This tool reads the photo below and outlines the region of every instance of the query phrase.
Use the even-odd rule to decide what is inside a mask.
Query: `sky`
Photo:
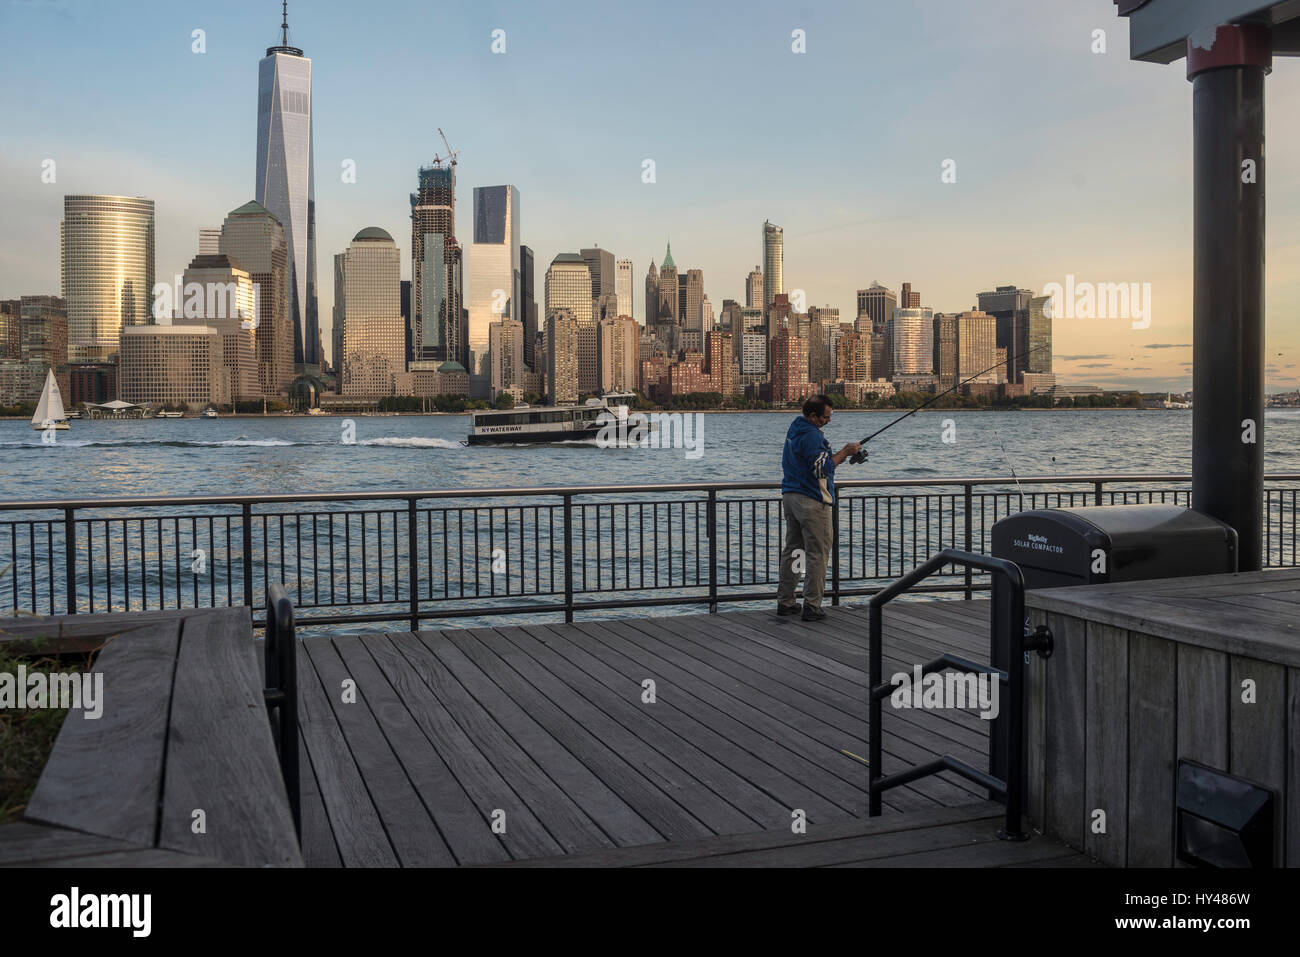
[[[409,198],[419,166],[446,152],[436,131],[441,126],[459,153],[457,233],[470,243],[473,187],[509,183],[520,189],[520,238],[535,251],[539,301],[547,265],[558,254],[597,244],[634,263],[636,317],[643,320],[643,275],[670,239],[677,269],[700,268],[716,314],[727,297],[744,302],[744,276],[760,262],[763,220],[783,226],[785,290],[803,289],[807,304],[837,306],[844,321],[856,314],[855,290],[877,281],[897,291],[906,280],[936,312],[972,308],[980,291],[1009,283],[1039,291],[1052,282],[1150,284],[1150,324],[1136,330],[1130,318],[1056,318],[1054,368],[1061,383],[1180,391],[1191,387],[1192,195],[1192,89],[1181,61],[1167,66],[1129,61],[1126,23],[1109,0],[941,0],[887,3],[738,0],[646,4],[543,0],[462,4],[424,0],[290,0],[290,41],[312,59],[319,313],[328,352],[333,258],[365,226],[382,226],[399,242],[404,279],[410,272]],[[65,193],[144,195],[156,202],[157,280],[170,282],[197,253],[197,234],[255,195],[257,63],[279,39],[279,0],[0,0],[0,298],[59,292],[59,225]],[[1278,58],[1266,83],[1266,337],[1269,392],[1300,387],[1300,155],[1300,60]],[[48,159],[55,160],[55,182],[41,180]],[[505,53],[491,50],[497,30],[504,31]],[[654,182],[644,182],[645,160],[654,160]]]

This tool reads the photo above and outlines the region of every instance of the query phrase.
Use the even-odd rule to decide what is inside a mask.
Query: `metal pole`
[[[417,517],[416,500],[412,497],[408,502],[408,560],[409,564],[408,577],[410,619],[411,631],[419,631],[418,563],[417,542]]]
[[[708,494],[706,512],[706,520],[708,524],[708,533],[707,537],[708,549],[709,585],[709,613],[716,613],[718,609],[717,592],[716,505],[716,489],[709,489]]]
[[[564,597],[565,619],[566,623],[571,623],[574,619],[572,565],[572,495],[567,493],[563,496],[564,536]]]
[[[251,508],[251,503],[244,503],[241,508],[242,520],[242,532],[244,604],[251,609],[253,605],[252,537]]]
[[[1240,571],[1260,570],[1262,563],[1263,493],[1263,272],[1264,250],[1264,76],[1271,68],[1270,30],[1257,25],[1225,25],[1217,27],[1212,43],[1201,37],[1188,40],[1187,73],[1193,85],[1194,231],[1193,313],[1195,364],[1193,371],[1193,507],[1225,522],[1238,531]]]
[[[840,560],[839,533],[840,519],[838,494],[836,494],[832,507],[832,594],[831,598],[832,606],[838,606],[840,602]]]
[[[65,522],[64,534],[65,538],[65,572],[67,587],[67,612],[71,615],[77,614],[76,563],[76,550],[74,509],[68,508],[64,510]]]
[[[869,749],[868,753],[869,775],[869,816],[876,817],[882,813],[882,800],[880,792],[876,788],[876,780],[883,775],[882,763],[882,701],[873,691],[882,681],[883,608],[873,601],[869,609],[869,627],[870,643],[868,692],[870,696],[869,715]]]
[[[972,523],[973,496],[971,484],[965,483],[964,489],[965,534],[964,541],[964,550],[969,553],[973,551]],[[968,564],[964,569],[965,588],[964,593],[965,600],[971,600],[973,596],[973,574],[972,569]]]

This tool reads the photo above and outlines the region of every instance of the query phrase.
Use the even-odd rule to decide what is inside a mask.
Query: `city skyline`
[[[511,122],[535,131],[533,111],[552,102],[572,79],[546,56],[556,37],[527,9],[503,16],[507,53],[491,53],[493,21],[484,14],[448,10],[447,36],[423,51],[389,28],[417,8],[396,2],[356,29],[337,2],[290,9],[290,43],[312,52],[319,253],[332,258],[358,229],[375,224],[396,236],[408,230],[411,171],[442,151],[434,127],[442,125],[461,151],[457,237],[471,236],[468,190],[501,182],[516,185],[535,225],[523,236],[541,265],[596,239],[641,276],[672,236],[681,261],[703,269],[710,303],[745,302],[745,278],[759,256],[754,225],[767,219],[784,227],[784,288],[805,290],[808,304],[831,304],[849,321],[855,293],[876,279],[895,291],[905,275],[925,293],[923,305],[941,313],[971,309],[979,291],[1009,283],[1037,290],[1072,275],[1093,283],[1151,282],[1154,320],[1147,330],[1109,319],[1055,321],[1060,380],[1175,390],[1190,386],[1190,148],[1190,119],[1190,85],[1179,77],[1127,61],[1126,36],[1113,23],[1113,4],[1099,0],[1063,15],[1014,1],[995,5],[1017,29],[980,47],[983,75],[952,85],[953,72],[975,59],[965,45],[973,13],[957,4],[936,4],[936,13],[896,9],[871,22],[851,8],[796,13],[763,4],[751,23],[724,26],[742,46],[766,51],[788,82],[774,94],[777,110],[816,137],[824,121],[843,149],[756,151],[722,107],[742,101],[740,83],[699,64],[668,80],[665,95],[700,95],[702,116],[688,147],[662,146],[660,138],[629,133],[622,141],[560,112],[534,151],[498,150],[495,144]],[[252,62],[280,40],[280,3],[242,1],[200,17],[157,4],[128,31],[104,11],[85,4],[8,5],[0,15],[34,40],[0,65],[12,91],[29,53],[55,33],[85,53],[70,70],[7,104],[16,135],[0,169],[0,189],[9,225],[0,241],[0,292],[7,297],[58,293],[57,226],[63,194],[106,193],[148,196],[156,207],[159,280],[182,272],[197,251],[196,232],[247,201],[248,158],[254,145]],[[1300,191],[1293,186],[1300,134],[1271,124],[1266,304],[1271,391],[1296,386],[1296,368]],[[843,89],[851,36],[886,28],[951,54],[912,84]],[[423,125],[403,119],[413,93],[376,101],[404,60],[424,64],[436,54],[449,94]],[[124,147],[112,122],[83,101],[103,99],[176,121],[163,149]],[[137,90],[141,75],[104,66],[103,88],[83,99],[66,96],[104,56],[111,45],[114,59],[146,48],[175,81],[162,90]],[[557,11],[558,26],[594,38],[615,30],[627,12],[613,11],[603,27]],[[680,50],[696,50],[727,18],[722,11],[708,13]],[[1300,88],[1295,78],[1281,72],[1270,79],[1268,101],[1283,102]],[[999,99],[987,93],[1034,69],[1039,83]],[[864,138],[893,130],[890,148],[867,156],[854,148]],[[1013,114],[1027,116],[1021,136],[983,126]],[[367,36],[393,44],[382,59],[354,52]],[[795,26],[808,32],[808,55],[792,54],[788,37]],[[1097,27],[1108,30],[1109,52],[1092,54],[1088,36]],[[989,54],[1008,54],[1018,41],[1024,56],[989,69]],[[631,81],[619,79],[594,95],[616,100]],[[957,182],[941,183],[941,162],[956,158]],[[321,284],[319,314],[332,314],[332,288]],[[856,118],[864,101],[876,126],[867,132]],[[44,160],[58,164],[55,183],[41,182]],[[192,53],[194,29],[204,29],[205,53]],[[645,158],[655,160],[655,183],[642,182]],[[347,161],[355,163],[355,183],[344,182]],[[400,271],[410,277],[409,248]],[[216,114],[221,123],[189,121]]]

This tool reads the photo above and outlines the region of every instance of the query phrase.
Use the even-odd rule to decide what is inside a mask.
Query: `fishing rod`
[[[908,411],[862,440],[859,444],[864,446],[874,438],[942,398],[956,391],[965,385],[997,369],[1005,364],[1004,360],[961,381],[943,392],[939,393],[920,405]],[[861,450],[849,459],[850,464],[859,464],[867,459],[867,454],[865,450]],[[1050,347],[1047,343],[1025,352],[1026,356]]]

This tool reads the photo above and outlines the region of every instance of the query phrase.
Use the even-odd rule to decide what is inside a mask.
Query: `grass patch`
[[[25,808],[48,758],[56,737],[66,715],[67,709],[44,708],[32,709],[0,708],[0,824],[19,818]],[[19,664],[24,665],[27,673],[83,672],[88,664],[86,656],[78,655],[67,660],[35,653],[14,654],[5,641],[0,643],[0,673],[6,672],[16,676]],[[39,650],[39,641],[34,643]]]

